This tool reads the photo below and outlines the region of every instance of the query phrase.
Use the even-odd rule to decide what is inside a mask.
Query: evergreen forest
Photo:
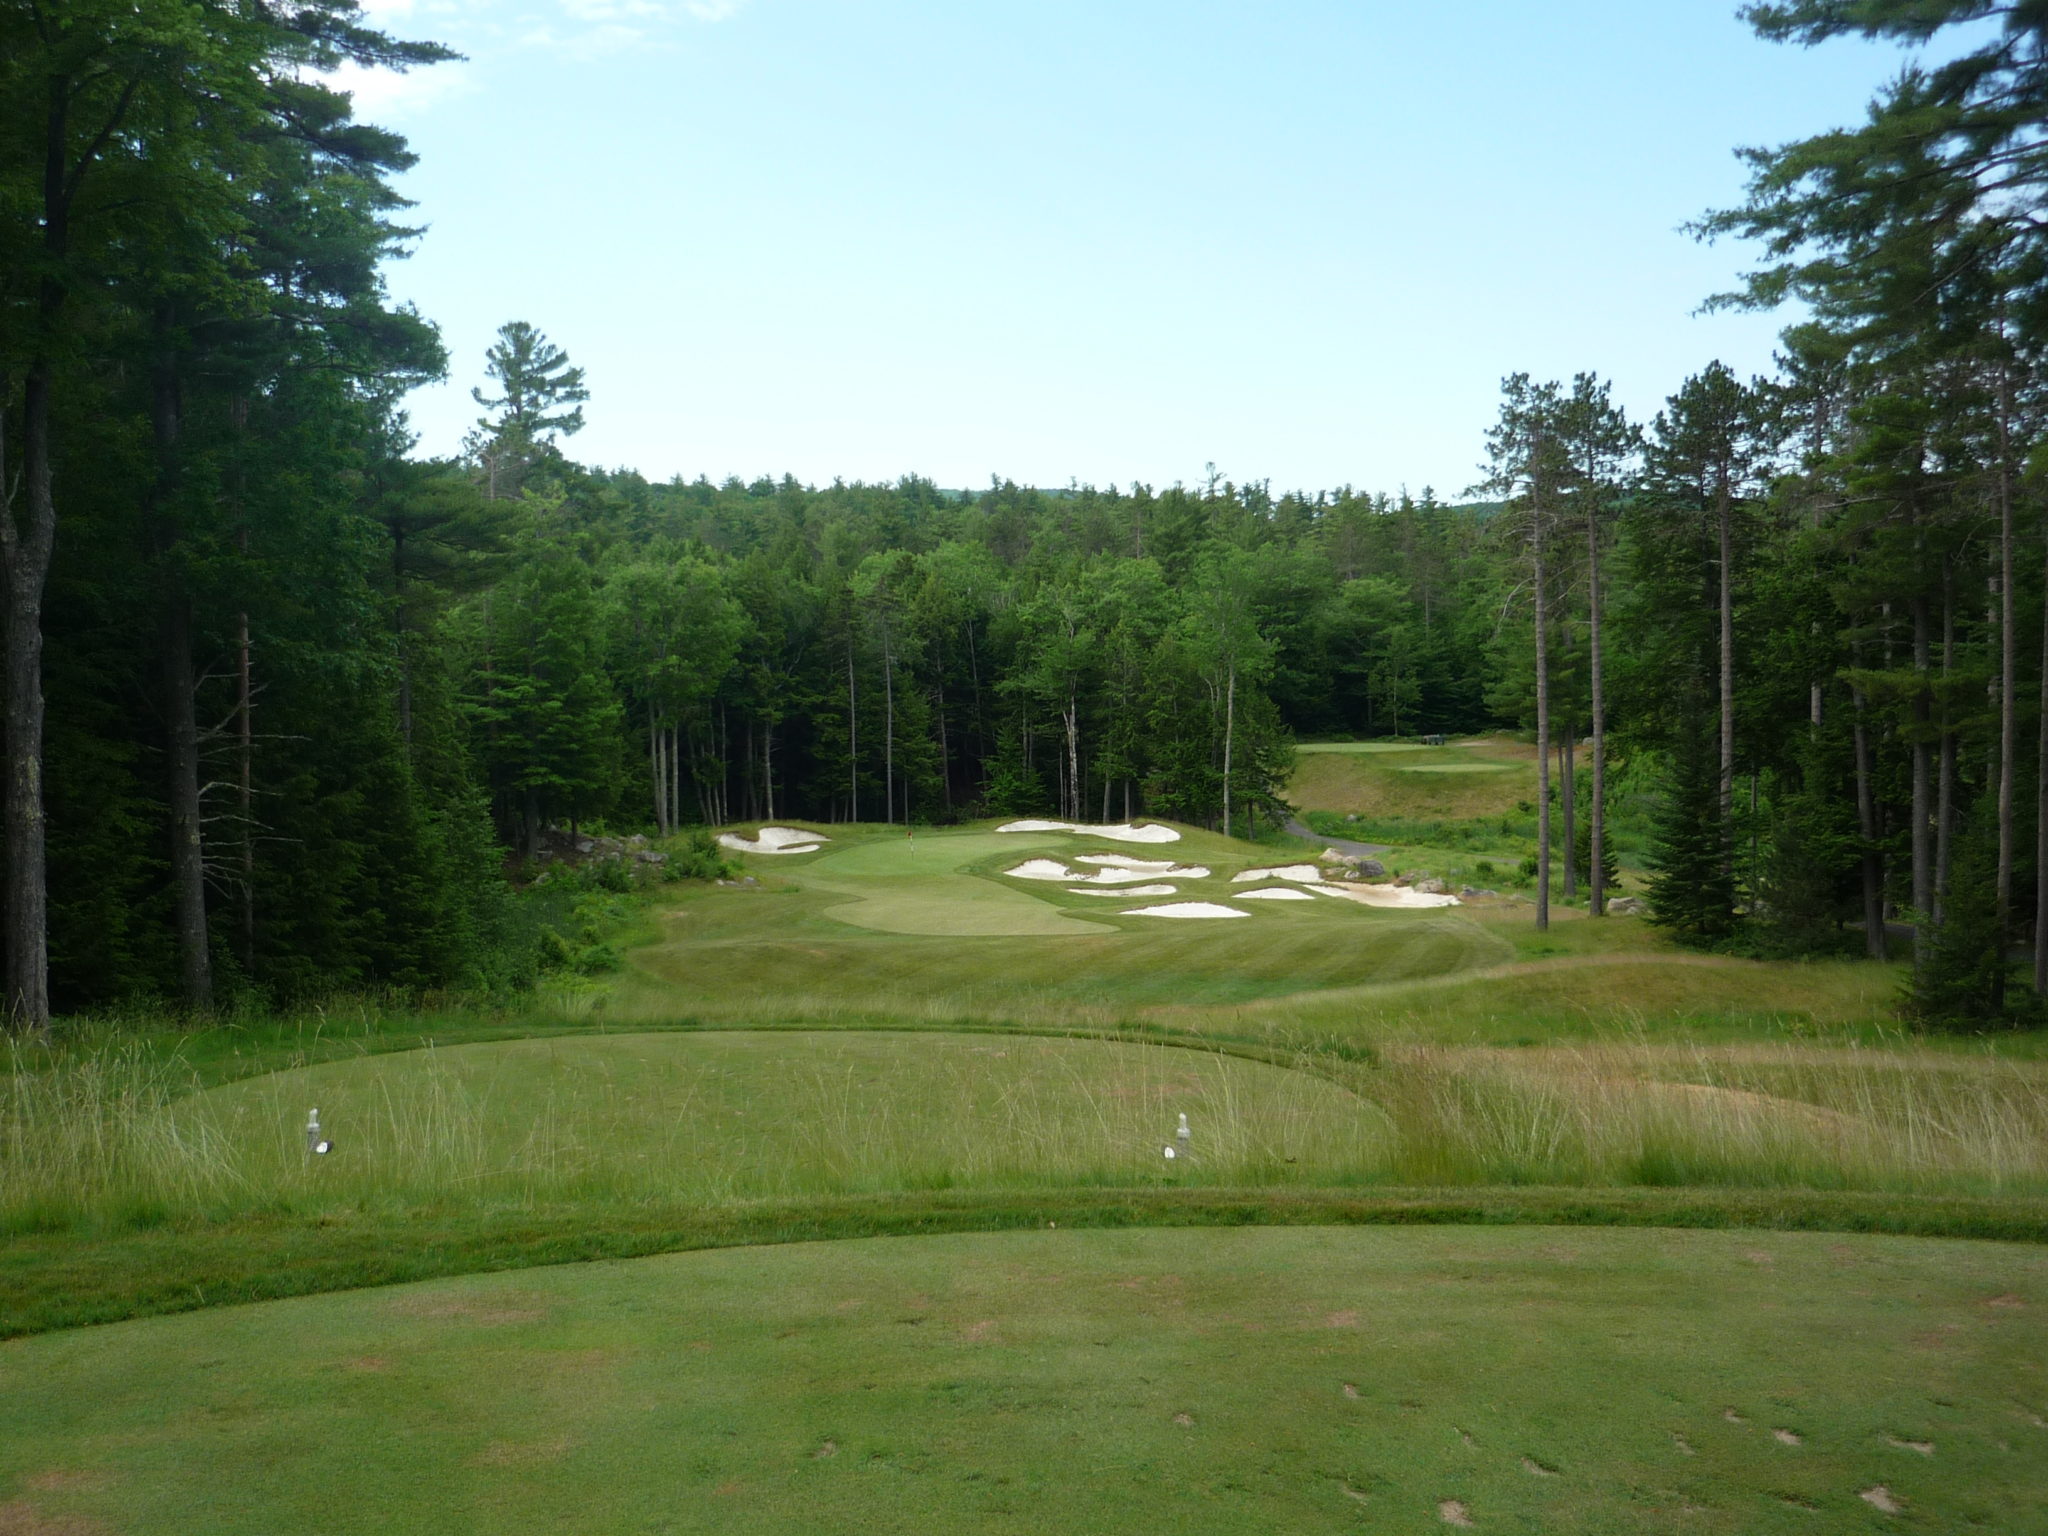
[[[1371,486],[1285,487],[1211,471],[1190,483],[1106,485],[654,481],[574,456],[591,391],[539,293],[484,357],[450,358],[430,317],[391,302],[382,271],[420,235],[393,183],[412,153],[324,80],[337,65],[431,69],[446,52],[376,31],[347,0],[12,0],[0,5],[0,556],[5,578],[3,964],[9,1017],[32,1032],[60,1013],[294,1003],[353,990],[490,992],[529,985],[547,958],[532,879],[549,836],[686,830],[781,817],[918,827],[1014,813],[1107,823],[1152,816],[1258,838],[1285,826],[1294,740],[1528,732],[1542,768],[1537,906],[1607,897],[1610,780],[1650,785],[1652,917],[1685,943],[1757,954],[1910,958],[1909,1014],[1932,1027],[2029,1023],[2048,979],[2048,329],[2048,13],[1946,0],[1785,0],[1747,13],[1764,35],[1799,45],[1846,33],[1911,42],[1996,14],[1980,43],[1885,85],[1863,123],[1751,155],[1748,200],[1702,216],[1696,234],[1747,241],[1761,263],[1719,306],[1790,308],[1776,372],[1746,379],[1706,357],[1647,420],[1630,419],[1592,357],[1572,379],[1506,378],[1494,422],[1473,421],[1473,484],[1408,492],[1391,464]],[[478,424],[459,458],[416,456],[406,392],[448,374],[475,385]]]

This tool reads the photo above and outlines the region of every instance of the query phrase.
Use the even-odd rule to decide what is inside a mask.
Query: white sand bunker
[[[1076,862],[1156,873],[1166,872],[1175,868],[1173,861],[1148,861],[1125,855],[1115,854],[1078,855]]]
[[[1142,915],[1181,919],[1243,918],[1251,915],[1231,907],[1209,902],[1190,901],[1151,906],[1137,909],[1128,909],[1120,915]]]
[[[1150,882],[1162,877],[1193,879],[1206,878],[1210,872],[1205,866],[1180,867],[1170,864],[1148,864],[1135,868],[1118,868],[1102,869],[1092,873],[1071,868],[1059,861],[1041,858],[1029,860],[1005,872],[1014,878],[1053,881],[1099,886],[1127,886],[1137,882]]]
[[[1277,878],[1301,883],[1314,884],[1322,883],[1325,877],[1323,871],[1315,864],[1297,864],[1293,865],[1242,871],[1232,877],[1233,883],[1243,883]]]
[[[762,854],[791,854],[812,852],[829,839],[825,835],[805,830],[774,826],[762,826],[756,839],[750,840],[733,833],[721,834],[717,840],[722,846],[742,852]]]
[[[1109,889],[1069,888],[1068,894],[1127,899],[1131,897],[1150,897],[1177,894],[1177,887],[1165,884],[1147,884],[1134,886],[1121,886]]]
[[[1390,885],[1350,884],[1342,885],[1320,884],[1309,887],[1315,892],[1376,907],[1416,909],[1449,907],[1461,904],[1457,897],[1446,894],[1433,894],[1416,891],[1408,887]]]
[[[1308,891],[1287,887],[1269,887],[1237,894],[1233,899],[1252,899],[1278,901],[1312,902],[1314,898]]]
[[[1047,820],[1026,819],[1010,822],[996,829],[1000,833],[1068,832],[1116,841],[1135,843],[1166,843],[1180,840],[1181,834],[1175,829],[1159,824],[1094,826]]]

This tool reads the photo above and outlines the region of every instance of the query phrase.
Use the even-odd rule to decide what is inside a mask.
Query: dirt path
[[[1305,825],[1296,817],[1290,816],[1285,823],[1285,829],[1290,833],[1306,840],[1320,842],[1324,847],[1333,848],[1343,853],[1369,857],[1374,857],[1391,851],[1391,846],[1322,836]]]

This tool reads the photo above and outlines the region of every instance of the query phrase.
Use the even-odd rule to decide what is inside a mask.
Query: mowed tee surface
[[[1810,1234],[1536,1228],[1306,1229],[1020,1232],[730,1250],[494,1275],[204,1312],[0,1343],[0,1530],[74,1533],[739,1532],[1213,1533],[1484,1530],[1597,1532],[2038,1529],[2048,1489],[2048,1254],[2012,1244]]]

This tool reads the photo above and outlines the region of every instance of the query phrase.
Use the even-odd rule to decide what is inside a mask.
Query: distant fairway
[[[1405,741],[1367,741],[1363,742],[1330,742],[1320,743],[1306,742],[1298,744],[1297,751],[1301,753],[1325,753],[1377,755],[1431,750],[1419,742]]]
[[[1045,1231],[738,1249],[480,1276],[127,1323],[0,1344],[0,1530],[51,1535],[126,1530],[161,1536],[379,1536],[398,1531],[678,1533],[1064,1532],[1240,1536],[1245,1532],[1445,1531],[1449,1515],[1481,1531],[1784,1533],[2038,1529],[2048,1490],[2048,1254],[2036,1246],[1832,1235],[1533,1228]]]
[[[752,865],[770,883],[760,890],[689,892],[665,916],[662,940],[631,955],[631,970],[608,1003],[608,1017],[640,1020],[757,1018],[765,1005],[785,1019],[901,1018],[1104,1019],[1131,1010],[1195,1002],[1228,1005],[1335,987],[1437,976],[1510,959],[1513,951],[1499,937],[1451,912],[1380,912],[1347,902],[1243,902],[1254,922],[1169,922],[1125,915],[1101,894],[1073,895],[1057,882],[1016,880],[1004,872],[1035,856],[1071,861],[1109,845],[1081,835],[935,831],[870,837],[790,869],[764,858]],[[1161,877],[1178,888],[1175,900],[1229,901],[1244,894],[1230,876],[1272,860],[1253,846],[1191,829],[1180,842],[1142,850],[1142,856],[1208,868],[1206,878]]]
[[[1503,816],[1535,795],[1534,752],[1519,742],[1477,737],[1435,748],[1413,743],[1302,743],[1287,799],[1303,812],[1322,811],[1375,818],[1466,819]]]

